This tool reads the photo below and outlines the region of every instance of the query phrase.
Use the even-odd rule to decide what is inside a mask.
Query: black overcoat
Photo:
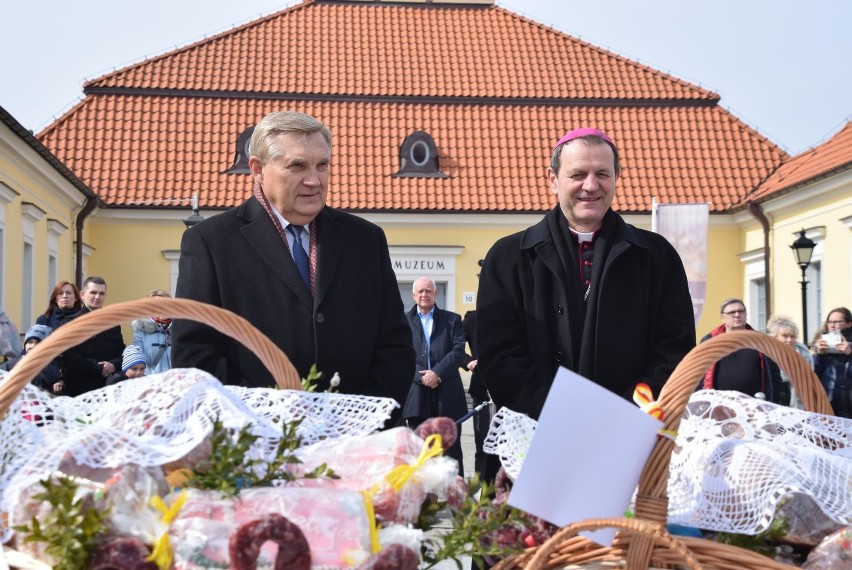
[[[464,332],[459,314],[434,307],[432,332],[428,346],[429,358],[427,362],[427,345],[416,304],[407,314],[413,344],[415,349],[416,359],[413,378],[402,416],[404,419],[443,416],[456,420],[467,414],[467,402],[458,367],[466,357]],[[434,389],[421,385],[419,371],[429,369],[429,363],[432,369],[441,379],[441,383]]]
[[[318,386],[324,390],[335,371],[341,376],[340,392],[391,397],[402,405],[409,387],[414,358],[411,340],[389,255],[386,238],[381,228],[361,218],[326,207],[317,215],[317,260],[316,295],[312,297],[300,277],[292,257],[266,212],[253,196],[241,205],[202,222],[183,233],[176,296],[197,300],[231,310],[247,319],[284,351],[304,379],[313,363],[324,375]],[[206,370],[225,383],[248,386],[273,386],[274,380],[259,359],[241,344],[196,321],[178,320],[173,323],[173,367],[195,367]]]
[[[609,210],[605,219],[612,242],[604,263],[595,265],[586,321],[572,327],[581,334],[579,357],[574,356],[571,319],[577,319],[582,293],[569,279],[554,240],[565,234],[557,225],[566,223],[558,205],[538,224],[496,242],[486,256],[480,276],[477,304],[478,364],[495,404],[538,418],[558,366],[565,367],[630,400],[636,383],[643,380],[657,392],[684,355],[695,346],[694,316],[684,268],[676,251],[663,236],[626,224],[620,216]]]

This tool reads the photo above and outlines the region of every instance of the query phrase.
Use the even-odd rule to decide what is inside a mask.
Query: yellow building
[[[48,299],[56,282],[61,279],[74,280],[75,270],[77,221],[95,206],[97,200],[94,193],[29,132],[0,106],[0,270],[0,304],[22,333],[35,322],[37,315],[46,311]]]
[[[700,335],[718,324],[717,304],[726,297],[741,296],[752,310],[752,325],[760,328],[768,312],[781,311],[799,319],[798,270],[787,247],[801,226],[818,242],[810,277],[814,320],[830,306],[850,304],[849,147],[824,170],[821,159],[810,176],[792,183],[786,164],[810,164],[817,156],[807,153],[794,159],[720,106],[719,95],[522,17],[485,0],[450,2],[345,3],[309,0],[302,3],[212,37],[95,79],[84,86],[85,99],[37,136],[99,197],[99,207],[83,219],[81,265],[108,280],[108,303],[141,297],[151,288],[175,289],[181,235],[195,199],[205,219],[240,203],[251,194],[244,146],[254,124],[269,111],[287,109],[309,112],[327,123],[335,136],[329,204],[365,217],[385,228],[404,301],[410,305],[409,286],[416,277],[427,273],[439,281],[439,304],[460,314],[475,307],[478,263],[495,239],[533,224],[556,203],[544,178],[552,144],[569,129],[589,125],[608,131],[622,151],[623,172],[613,207],[633,224],[650,230],[652,203],[707,203],[709,212],[706,308],[697,326]],[[57,275],[70,276],[75,261],[62,257]],[[75,207],[68,207],[68,228],[74,223]],[[321,48],[302,39],[323,37]],[[770,230],[764,232],[761,210]],[[18,290],[10,285],[7,300]]]

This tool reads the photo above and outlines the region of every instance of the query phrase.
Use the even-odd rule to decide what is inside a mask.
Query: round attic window
[[[399,171],[393,176],[404,177],[433,178],[447,178],[439,169],[439,154],[434,139],[426,131],[414,131],[401,142],[399,157],[400,163]]]
[[[421,167],[427,164],[430,158],[430,150],[427,144],[422,140],[417,140],[412,145],[409,152],[412,163],[416,166]]]

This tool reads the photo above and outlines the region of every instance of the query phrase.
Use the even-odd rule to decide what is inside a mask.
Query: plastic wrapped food
[[[401,427],[369,435],[327,440],[302,448],[296,453],[303,463],[298,468],[310,471],[323,464],[332,469],[339,479],[301,480],[300,485],[319,485],[356,491],[365,491],[371,494],[377,519],[382,522],[416,522],[427,495],[432,494],[440,500],[445,500],[458,493],[457,484],[458,465],[455,460],[440,456],[442,449],[437,439],[425,441],[408,428]]]
[[[833,570],[852,567],[852,526],[848,526],[824,538],[822,542],[812,550],[802,568],[809,570]]]
[[[237,497],[223,497],[219,492],[187,490],[187,499],[170,528],[169,533],[174,550],[174,570],[199,570],[203,568],[230,568],[229,542],[234,531],[269,514],[279,514],[299,527],[309,545],[312,567],[353,567],[363,562],[371,555],[371,522],[368,517],[363,495],[356,492],[323,488],[268,487],[244,489]],[[261,547],[258,559],[258,568],[273,568],[277,549],[270,541]]]

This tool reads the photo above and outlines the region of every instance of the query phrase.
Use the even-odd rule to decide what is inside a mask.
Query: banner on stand
[[[709,204],[659,204],[654,201],[652,211],[652,231],[665,237],[674,247],[681,257],[686,273],[693,306],[694,317],[696,325],[700,318],[705,304],[707,264],[707,249],[709,210]]]

